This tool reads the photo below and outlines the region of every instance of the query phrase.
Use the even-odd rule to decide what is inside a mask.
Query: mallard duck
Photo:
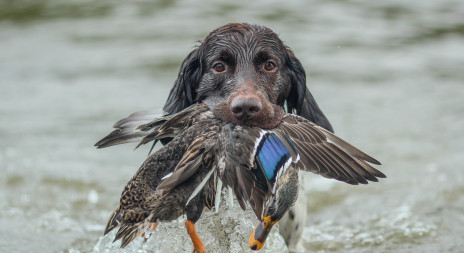
[[[368,163],[380,165],[378,161],[330,132],[299,116],[285,113],[281,108],[276,108],[273,120],[278,119],[269,129],[254,126],[238,124],[221,119],[204,104],[199,103],[176,114],[160,118],[134,128],[136,131],[125,131],[126,124],[120,124],[119,128],[96,144],[99,148],[114,144],[138,140],[140,145],[154,140],[170,137],[174,139],[149,157],[126,186],[122,194],[120,203],[109,220],[104,234],[119,226],[115,240],[122,239],[122,248],[126,245],[146,228],[155,228],[158,221],[174,220],[183,214],[187,215],[186,227],[190,235],[196,252],[204,252],[204,247],[195,231],[195,223],[200,217],[204,207],[219,206],[221,190],[224,186],[234,193],[242,209],[250,206],[259,220],[249,239],[250,248],[254,250],[261,249],[274,224],[279,220],[296,201],[299,189],[298,170],[308,171],[351,184],[365,184],[369,181],[375,181],[386,176]]]
[[[181,185],[170,190],[156,189],[165,178],[170,176],[175,169],[179,170],[184,166],[191,166],[191,158],[200,157],[198,152],[207,151],[199,148],[199,146],[204,147],[210,134],[215,128],[218,122],[201,120],[204,116],[208,116],[207,107],[194,106],[174,115],[162,117],[146,124],[136,127],[130,122],[139,121],[141,114],[137,113],[114,124],[118,129],[109,134],[95,145],[100,148],[132,141],[145,137],[138,145],[142,144],[148,139],[160,139],[170,137],[176,137],[156,152],[149,156],[130,181],[126,185],[121,195],[120,203],[109,219],[104,232],[105,235],[115,228],[120,227],[113,241],[122,239],[121,247],[125,247],[138,235],[146,229],[154,230],[159,221],[170,221],[184,214],[188,215],[185,225],[194,245],[195,252],[204,252],[204,246],[196,233],[194,224],[200,217],[205,206],[211,207],[214,202],[214,191],[211,184],[206,185],[201,193],[186,206],[186,202],[192,191],[201,181],[204,176],[203,169],[194,175],[190,175],[189,179]],[[201,156],[203,160],[200,166],[211,166],[207,164],[208,157]]]

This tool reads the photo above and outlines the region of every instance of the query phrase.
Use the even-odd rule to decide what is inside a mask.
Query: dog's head
[[[221,27],[215,30],[208,35],[198,48],[191,52],[182,64],[178,77],[163,110],[169,113],[175,113],[195,103],[200,102],[206,103],[218,117],[230,122],[256,126],[263,128],[272,128],[280,122],[285,104],[288,112],[300,115],[329,130],[333,131],[329,122],[320,109],[306,86],[306,78],[304,69],[299,61],[271,29],[262,26],[245,24],[232,23]]]

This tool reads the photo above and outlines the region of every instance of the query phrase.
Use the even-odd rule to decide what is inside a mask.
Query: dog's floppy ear
[[[163,108],[164,111],[170,114],[176,113],[182,110],[195,103],[197,95],[196,92],[201,76],[201,62],[200,58],[198,54],[199,49],[194,49],[184,60],[180,68],[177,79],[174,84],[173,88],[171,90],[168,98]]]
[[[289,58],[286,65],[290,76],[291,84],[291,89],[289,94],[286,99],[287,103],[287,111],[291,113],[295,112],[296,114],[301,116],[326,129],[331,132],[333,132],[333,129],[330,123],[317,104],[315,100],[310,92],[306,86],[306,75],[303,67],[297,58],[289,50]]]

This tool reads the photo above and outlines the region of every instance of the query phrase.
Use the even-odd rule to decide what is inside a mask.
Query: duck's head
[[[275,223],[280,220],[289,209],[297,200],[299,188],[298,175],[298,170],[289,168],[285,174],[280,177],[275,186],[275,194],[269,196],[265,202],[263,210],[263,215],[250,236],[249,241],[250,248],[253,250],[260,250],[263,246],[267,237]]]

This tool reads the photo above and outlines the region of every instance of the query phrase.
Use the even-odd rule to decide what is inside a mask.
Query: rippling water
[[[161,107],[174,80],[181,62],[195,44],[214,28],[232,21],[258,23],[272,28],[294,51],[309,73],[310,88],[338,134],[381,161],[388,178],[378,183],[354,187],[309,174],[306,182],[308,219],[304,233],[304,246],[310,252],[462,252],[464,247],[464,14],[464,1],[293,1],[283,4],[278,1],[229,2],[203,1],[199,4],[188,1],[138,1],[129,3],[105,1],[6,0],[0,3],[0,168],[0,252],[88,252],[94,249],[108,217],[118,200],[121,189],[146,156],[148,148],[132,152],[132,147],[124,146],[95,151],[92,145],[109,131],[115,121],[135,111]]]

